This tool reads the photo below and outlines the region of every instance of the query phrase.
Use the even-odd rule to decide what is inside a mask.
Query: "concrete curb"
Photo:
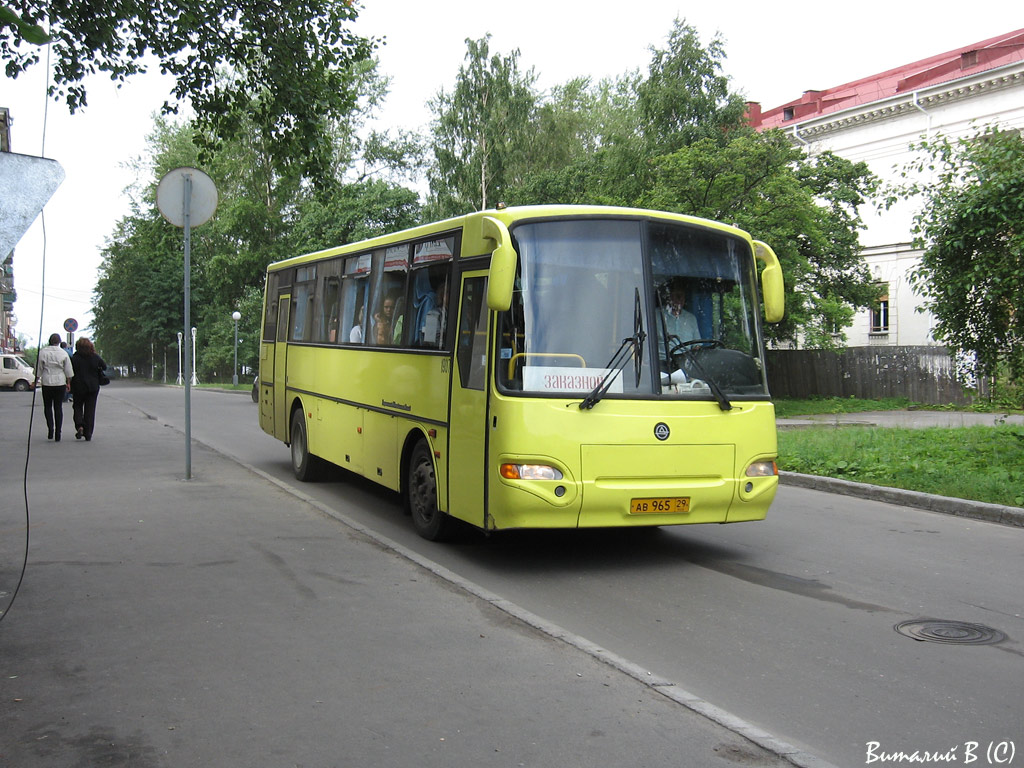
[[[1020,508],[942,496],[894,488],[854,482],[841,479],[781,471],[780,483],[789,485],[918,508],[924,510],[991,522],[1014,527],[1024,527],[1024,508]]]

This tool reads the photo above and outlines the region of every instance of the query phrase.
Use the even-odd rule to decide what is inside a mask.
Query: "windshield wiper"
[[[615,378],[621,371],[628,359],[627,351],[635,357],[635,373],[636,379],[635,386],[639,386],[642,370],[643,346],[646,336],[643,325],[639,288],[635,289],[634,316],[634,332],[633,336],[625,338],[616,352],[606,366],[609,370],[595,388],[580,404],[579,409],[592,409],[603,397],[607,392]]]

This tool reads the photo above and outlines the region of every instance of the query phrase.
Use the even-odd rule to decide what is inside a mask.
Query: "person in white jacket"
[[[74,375],[71,359],[65,350],[60,347],[61,336],[55,332],[49,339],[49,345],[39,351],[37,370],[42,390],[44,414],[47,423],[48,439],[60,442],[63,420],[63,402],[67,393],[70,389],[70,382]]]

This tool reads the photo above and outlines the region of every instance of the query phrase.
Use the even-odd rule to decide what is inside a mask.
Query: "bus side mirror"
[[[492,252],[487,291],[487,300],[488,308],[493,311],[506,311],[510,308],[515,279],[517,255],[511,243],[510,235],[505,224],[494,217],[484,216],[482,222],[483,236],[494,241],[496,246]]]
[[[779,322],[784,317],[784,306],[785,302],[783,273],[780,262],[771,247],[760,241],[753,241],[755,258],[765,264],[761,277],[765,316],[767,322]]]

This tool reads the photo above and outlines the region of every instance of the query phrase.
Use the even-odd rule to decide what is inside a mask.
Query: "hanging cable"
[[[38,350],[33,373],[34,378],[26,444],[23,474],[23,493],[25,516],[25,530],[24,553],[18,580],[5,608],[0,611],[0,624],[6,618],[17,597],[26,576],[30,542],[30,508],[28,492],[28,477],[31,454],[31,444],[39,376],[39,357]],[[45,211],[40,211],[40,217],[42,236],[41,286],[39,321],[37,336],[37,341],[41,347],[43,328],[46,291],[46,271],[47,239]],[[41,139],[40,156],[45,157],[46,134],[48,119],[49,98],[47,92],[50,75],[50,62],[51,46],[46,43],[46,75],[43,91],[44,106]]]

